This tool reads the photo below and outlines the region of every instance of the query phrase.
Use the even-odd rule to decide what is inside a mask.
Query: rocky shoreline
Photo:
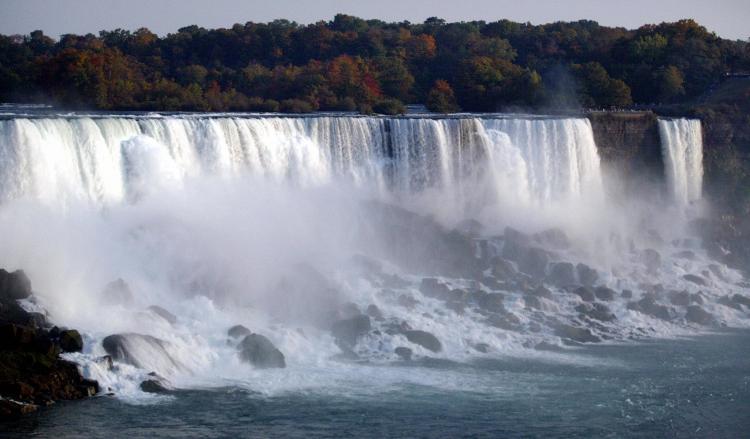
[[[8,272],[0,268],[0,420],[12,419],[36,411],[41,407],[51,405],[57,401],[82,399],[96,395],[99,390],[98,382],[83,378],[76,364],[60,357],[62,352],[77,352],[82,350],[83,342],[80,333],[74,329],[64,329],[52,325],[42,313],[27,311],[22,305],[22,301],[33,301],[31,283],[23,271]]]

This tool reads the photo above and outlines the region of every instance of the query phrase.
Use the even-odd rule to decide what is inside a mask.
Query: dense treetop
[[[692,20],[644,26],[636,30],[601,26],[593,21],[563,22],[535,25],[506,21],[449,23],[433,17],[420,24],[383,22],[338,14],[332,21],[303,25],[281,19],[268,23],[236,24],[228,29],[209,30],[192,25],[161,38],[147,29],[103,31],[97,35],[64,35],[57,42],[37,30],[26,36],[0,36],[0,102],[51,102],[62,107],[119,110],[275,111],[296,112],[335,110],[388,113],[402,113],[404,104],[426,103],[430,109],[442,112],[574,107],[597,108],[628,107],[637,104],[676,104],[697,101],[727,73],[750,72],[750,43],[721,39]]]

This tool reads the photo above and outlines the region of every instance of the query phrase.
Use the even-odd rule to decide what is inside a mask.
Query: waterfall
[[[701,125],[700,120],[682,119],[660,119],[658,123],[665,166],[665,172],[670,192],[678,205],[685,206],[702,198],[703,166],[703,151]]]
[[[541,205],[557,200],[602,192],[599,160],[590,124],[586,119],[524,118],[455,118],[443,119],[415,118],[319,117],[113,117],[12,118],[0,121],[0,202],[26,196],[46,201],[80,199],[103,205],[137,199],[152,189],[177,187],[187,178],[202,176],[228,177],[250,175],[306,187],[320,185],[342,179],[382,194],[413,194],[432,191],[461,206],[478,205],[503,199],[527,205]]]

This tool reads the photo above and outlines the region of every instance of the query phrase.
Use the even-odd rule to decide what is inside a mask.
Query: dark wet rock
[[[561,287],[565,287],[576,284],[575,266],[571,263],[567,262],[552,263],[550,267],[550,272],[546,279],[546,281],[553,285]]]
[[[362,313],[357,305],[351,302],[347,302],[339,307],[337,315],[339,319],[351,319],[362,315]]]
[[[639,261],[647,268],[649,272],[655,273],[660,268],[662,263],[662,259],[660,253],[653,249],[648,248],[641,251],[639,255]]]
[[[732,297],[732,302],[736,303],[737,304],[743,305],[749,309],[750,309],[750,298],[747,297],[739,294],[734,294]]]
[[[685,250],[678,252],[673,255],[674,257],[683,259],[694,260],[696,259],[696,255],[693,251],[689,250]]]
[[[6,420],[15,419],[34,412],[38,410],[39,405],[31,403],[23,402],[12,399],[0,397],[0,420]]]
[[[691,294],[686,291],[673,291],[668,292],[668,296],[670,303],[676,306],[687,306],[692,303],[692,299]]]
[[[579,282],[584,286],[593,286],[598,279],[599,278],[598,273],[596,270],[583,263],[578,263],[576,266],[576,270],[578,277]]]
[[[576,327],[568,324],[558,324],[555,328],[555,334],[562,338],[572,340],[576,342],[585,343],[599,342],[602,340],[597,336],[595,335],[587,328]]]
[[[433,352],[438,352],[442,350],[442,346],[439,340],[432,334],[428,332],[420,330],[408,330],[401,332],[410,342],[421,346]]]
[[[472,345],[473,348],[477,351],[481,353],[488,353],[490,349],[490,346],[486,343],[477,343]]]
[[[238,324],[233,326],[228,329],[227,334],[229,337],[237,339],[239,338],[243,338],[252,333],[252,331],[246,327]]]
[[[182,367],[169,353],[167,349],[168,343],[165,341],[149,335],[133,333],[124,333],[122,334],[115,334],[105,337],[102,342],[103,349],[116,361],[129,364],[141,368],[145,368],[150,361],[155,361],[161,364],[170,364],[176,368]]]
[[[691,274],[687,274],[683,276],[682,275],[683,279],[701,286],[708,286],[708,281],[702,277],[695,275]]]
[[[483,309],[487,311],[494,312],[504,312],[505,308],[503,303],[505,296],[501,293],[489,293],[480,298],[478,305]]]
[[[462,221],[457,225],[456,224],[455,230],[464,235],[471,238],[479,237],[484,227],[478,220],[474,219],[467,219]]]
[[[30,281],[23,270],[17,270],[13,272],[9,272],[3,269],[0,269],[0,300],[19,300],[29,298],[32,294]]]
[[[523,298],[525,304],[525,308],[530,309],[536,309],[538,310],[542,308],[541,300],[537,297],[532,295],[525,295]]]
[[[492,275],[499,279],[505,280],[512,279],[517,275],[518,271],[511,261],[500,257],[496,257],[491,260],[491,271]]]
[[[444,299],[449,295],[450,289],[447,285],[434,278],[424,278],[421,282],[419,289],[422,294],[428,297],[439,299]]]
[[[77,340],[70,341],[67,337],[78,333],[72,330],[49,329],[44,319],[39,319],[38,313],[29,313],[17,302],[18,298],[30,298],[25,292],[31,292],[30,282],[21,272],[10,273],[10,280],[6,279],[0,297],[0,418],[19,416],[34,410],[37,405],[49,405],[55,401],[86,398],[98,392],[98,385],[95,381],[87,380],[82,377],[76,364],[60,358],[60,335],[68,333],[63,344],[68,348],[78,348]],[[4,276],[9,273],[3,271]]]
[[[143,380],[139,386],[142,391],[148,393],[154,393],[158,394],[162,393],[166,393],[170,390],[159,381],[154,379]]]
[[[410,361],[412,358],[413,352],[410,348],[401,346],[395,348],[394,353],[399,356],[402,360],[406,361]]]
[[[366,315],[359,315],[351,318],[339,320],[332,325],[331,332],[339,346],[343,349],[352,349],[356,344],[358,338],[371,330],[371,326],[370,317]]]
[[[162,307],[156,305],[152,305],[147,308],[147,310],[157,315],[169,323],[169,324],[174,325],[177,321],[177,317],[173,314]]]
[[[238,347],[240,358],[244,361],[248,362],[257,368],[282,368],[286,367],[285,358],[282,352],[274,346],[272,342],[264,336],[259,334],[252,334],[245,337]]]
[[[515,315],[511,313],[504,313],[502,314],[494,314],[487,317],[486,322],[489,325],[499,328],[507,330],[514,330],[518,329],[521,322],[519,318]]]
[[[74,329],[70,329],[61,332],[58,340],[59,345],[63,352],[81,352],[83,348],[83,341],[81,335],[78,331]]]
[[[687,308],[685,317],[687,321],[701,325],[708,326],[712,325],[716,322],[714,318],[710,313],[706,311],[698,305],[691,305],[687,307]]]
[[[536,247],[531,247],[525,251],[518,261],[519,270],[537,279],[541,279],[545,277],[547,265],[549,264],[551,257],[549,252],[543,249]]]
[[[530,291],[529,295],[530,294],[537,297],[540,297],[548,299],[552,299],[553,295],[552,291],[542,285],[537,286],[537,287]]]
[[[410,295],[406,294],[403,294],[398,297],[397,302],[399,305],[403,307],[408,309],[412,309],[421,302],[418,301]]]
[[[604,286],[599,286],[594,289],[594,293],[597,299],[605,301],[610,301],[614,300],[616,294],[614,290]]]
[[[604,322],[612,321],[616,319],[615,315],[611,311],[606,305],[599,303],[585,303],[578,305],[575,309],[582,315],[592,319]]]
[[[576,288],[573,292],[573,293],[579,296],[583,301],[587,302],[591,302],[595,301],[595,293],[589,288],[584,286]]]
[[[372,304],[371,304],[367,307],[366,312],[366,314],[373,319],[377,321],[381,321],[385,319],[381,311],[376,305]]]
[[[633,297],[633,293],[631,290],[627,289],[626,289],[621,292],[621,297],[626,298],[624,299],[629,299]]]
[[[561,250],[569,249],[571,245],[569,238],[563,230],[557,228],[553,228],[538,233],[533,236],[534,240],[547,248],[551,248]]]
[[[627,306],[628,309],[637,311],[642,313],[662,320],[669,321],[673,320],[675,318],[675,314],[674,310],[667,306],[656,303],[655,299],[651,296],[647,296],[636,302],[630,302]]]

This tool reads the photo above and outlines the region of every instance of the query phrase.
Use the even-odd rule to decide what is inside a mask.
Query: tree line
[[[57,41],[36,30],[25,36],[0,36],[0,102],[42,102],[73,109],[192,111],[262,111],[277,112],[346,111],[391,114],[403,113],[407,104],[425,104],[432,112],[498,111],[518,109],[623,108],[635,105],[678,104],[695,101],[726,73],[750,71],[750,43],[722,39],[692,20],[644,26],[635,30],[601,26],[593,21],[561,22],[539,25],[502,20],[449,23],[434,17],[422,23],[389,23],[339,14],[332,20],[303,25],[284,20],[262,23],[236,24],[230,28],[209,30],[193,25],[161,37],[144,28],[133,32],[120,29],[85,35],[62,35]]]

